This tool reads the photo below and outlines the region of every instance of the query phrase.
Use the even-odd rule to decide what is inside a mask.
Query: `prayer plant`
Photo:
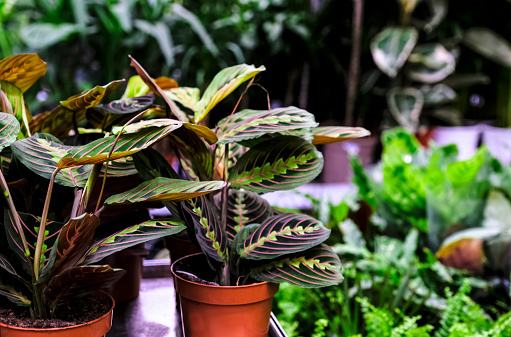
[[[316,178],[323,168],[323,157],[314,145],[343,141],[368,135],[367,130],[361,128],[341,127],[318,127],[311,113],[295,107],[287,107],[264,110],[243,110],[235,113],[237,104],[231,115],[222,119],[214,129],[215,134],[210,145],[205,144],[198,135],[186,128],[181,128],[172,133],[170,137],[187,178],[192,181],[220,181],[226,183],[220,192],[176,202],[164,202],[170,212],[185,222],[191,238],[200,246],[216,276],[213,281],[220,285],[239,285],[256,281],[285,282],[304,287],[317,287],[339,283],[342,279],[340,260],[330,247],[322,243],[329,237],[330,231],[319,221],[306,215],[275,211],[259,194],[276,191],[294,189]],[[149,87],[167,99],[170,112],[183,121],[198,123],[206,116],[213,106],[244,81],[251,79],[265,69],[246,65],[240,65],[224,69],[216,75],[201,97],[197,88],[172,88],[167,91],[160,90],[140,65],[133,61],[139,74]],[[154,151],[142,151],[134,156],[136,168],[148,179],[177,176],[170,166]],[[118,204],[129,200],[115,199]],[[252,79],[246,89],[253,84]]]

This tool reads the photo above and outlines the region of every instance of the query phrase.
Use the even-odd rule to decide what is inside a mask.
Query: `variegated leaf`
[[[65,100],[60,102],[62,106],[72,111],[78,111],[83,110],[97,106],[99,103],[121,84],[125,80],[117,80],[109,83],[103,86],[97,86],[92,89],[88,90],[76,95],[72,96]]]
[[[312,129],[314,137],[312,144],[316,145],[325,144],[335,143],[368,136],[371,135],[369,131],[363,128],[359,127],[334,127],[317,127]]]
[[[63,107],[62,105],[58,105],[55,109],[36,115],[30,123],[30,129],[32,134],[39,133],[46,133],[51,134],[57,138],[62,139],[68,136],[70,130],[72,130],[74,124],[82,122],[86,117],[86,111],[82,110],[75,112]]]
[[[148,108],[153,104],[154,98],[154,94],[151,93],[146,95],[135,97],[125,98],[118,100],[114,100],[107,104],[100,104],[96,106],[96,108],[108,113],[117,114],[130,114],[134,113],[139,112]]]
[[[254,77],[265,69],[264,65],[256,69],[253,65],[241,64],[235,66],[229,67],[222,70],[217,74],[215,76],[205,91],[200,101],[196,103],[194,110],[195,111],[194,122],[198,123],[208,114],[210,110],[226,97],[240,85],[244,82]]]
[[[127,86],[124,93],[123,94],[121,99],[136,97],[145,95],[149,93],[150,91],[149,87],[144,82],[140,76],[136,75],[129,78]]]
[[[135,167],[133,159],[130,155],[129,157],[124,157],[108,163],[108,167],[107,176],[110,177],[122,177],[134,175],[138,173]],[[103,176],[105,171],[105,163],[101,169],[100,176]],[[92,170],[92,165],[91,167],[87,170]]]
[[[174,124],[181,125],[184,124],[176,120],[170,119],[162,118],[160,119],[143,120],[126,126],[117,126],[112,129],[112,134],[116,135],[122,132],[124,134],[133,134],[138,132],[146,128],[157,127],[165,127]]]
[[[243,190],[229,189],[227,200],[227,233],[230,239],[232,240],[238,232],[248,224],[257,223],[261,223],[273,213],[273,210],[270,206],[267,201],[260,197],[257,193]],[[215,205],[219,214],[221,213],[222,203],[221,193],[220,194],[215,195]]]
[[[172,167],[164,157],[159,152],[151,148],[149,148],[144,150],[140,151],[133,155],[133,160],[137,171],[142,178],[146,180],[151,180],[155,178],[162,177],[178,179],[178,175],[177,174]]]
[[[0,112],[6,113],[14,116],[12,105],[6,94],[1,90],[1,85],[0,87]]]
[[[30,306],[31,302],[29,299],[20,292],[16,291],[15,289],[10,286],[5,285],[0,283],[0,296],[4,296],[5,297],[10,301],[18,306]]]
[[[20,89],[23,94],[35,81],[46,73],[47,66],[45,62],[41,60],[38,54],[21,54],[7,57],[0,61],[0,80],[10,82]]]
[[[59,161],[77,147],[64,145],[56,138],[48,134],[35,134],[34,136],[15,142],[10,146],[15,156],[26,166],[36,174],[49,180],[57,167]],[[72,167],[60,170],[55,179],[55,182],[63,186],[76,187],[83,187],[88,179],[92,166],[88,165]]]
[[[0,268],[1,268],[13,275],[18,277],[20,276],[16,271],[12,264],[11,263],[10,259],[1,254],[0,255]]]
[[[327,245],[321,245],[298,254],[289,256],[284,256],[280,259],[274,260],[257,268],[252,269],[250,275],[260,281],[264,281],[278,283],[286,282],[299,287],[308,288],[312,288],[335,285],[340,283],[343,279],[341,272],[341,262],[337,255]]]
[[[416,44],[418,38],[418,34],[416,29],[412,27],[387,27],[373,38],[371,42],[371,50],[374,61],[381,71],[391,77],[395,77],[405,63]]]
[[[175,219],[170,220],[149,220],[137,225],[131,226],[104,239],[95,244],[87,254],[86,257],[82,263],[85,265],[95,263],[115,252],[131,247],[135,245],[166,236],[176,234],[187,228],[184,223]]]
[[[119,269],[114,269],[107,265],[97,266],[93,265],[87,266],[80,266],[68,269],[50,279],[43,293],[47,304],[51,307],[57,306],[68,303],[70,299],[94,293],[113,284],[126,274],[126,271]]]
[[[437,84],[433,86],[427,85],[421,86],[420,89],[423,95],[424,99],[424,105],[440,105],[451,102],[456,100],[457,96],[456,92],[450,87],[444,84]]]
[[[213,167],[214,167],[213,178],[215,180],[222,180],[224,175],[225,151],[225,147],[228,146],[229,148],[228,155],[229,157],[227,163],[229,168],[233,167],[237,162],[241,156],[250,149],[237,143],[232,143],[224,145],[220,145],[216,147],[215,152],[214,160],[215,160]]]
[[[455,70],[456,61],[453,55],[444,47],[438,43],[434,43],[430,44],[425,44],[416,47],[408,59],[408,65],[406,69],[408,77],[413,80],[425,83],[435,83],[444,79]]]
[[[178,88],[173,88],[169,90],[164,91],[165,95],[170,99],[179,103],[185,107],[193,111],[197,102],[199,101],[200,97],[200,92],[199,88],[185,87],[180,87]]]
[[[246,227],[246,229],[242,229],[237,233],[243,240],[237,239],[236,252],[242,258],[254,260],[269,259],[273,259],[288,254],[300,252],[317,245],[326,240],[330,234],[330,230],[325,227],[320,221],[303,214],[289,213],[284,213],[265,219],[258,227]]]
[[[31,135],[29,127],[30,123],[32,120],[32,116],[25,105],[22,91],[12,83],[3,81],[0,80],[0,88],[6,95],[8,100],[10,101],[13,113],[20,125],[20,131],[18,134],[18,138],[22,138],[27,137]]]
[[[256,138],[269,134],[277,133],[292,130],[313,127],[319,125],[315,121],[313,115],[306,111],[295,107],[286,107],[267,111],[249,110],[244,110],[221,120],[218,124],[219,128],[218,137],[218,144],[223,144],[243,141],[244,140]]]
[[[204,143],[194,132],[185,127],[177,130],[170,135],[172,141],[176,146],[182,166],[190,178],[196,178],[203,181],[212,180],[213,171],[212,162],[212,157],[210,153],[210,149]]]
[[[135,188],[125,192],[109,197],[105,202],[105,204],[117,205],[148,201],[180,201],[204,195],[220,189],[226,186],[226,183],[222,181],[192,181],[167,178],[163,177],[159,177],[152,180],[144,182]]]
[[[203,252],[211,258],[219,262],[224,262],[227,258],[227,254],[226,250],[227,240],[226,234],[223,229],[214,208],[203,195],[197,198],[186,200],[181,203],[184,217],[188,217],[187,223],[193,224],[195,231],[197,240]]]
[[[0,151],[9,146],[16,141],[20,128],[19,122],[17,121],[15,117],[6,113],[0,113]]]
[[[315,148],[312,144],[299,137],[289,136],[280,136],[260,143],[253,147],[240,158],[234,167],[229,170],[229,182],[236,188],[242,188],[260,193],[291,189],[298,187],[312,180],[321,172],[323,165],[323,157]]]
[[[76,166],[105,162],[107,159],[114,160],[131,155],[143,149],[148,147],[178,128],[183,124],[172,120],[168,120],[166,127],[149,127],[141,129],[136,133],[121,134],[113,151],[109,157],[108,155],[112,146],[116,142],[117,136],[109,136],[90,143],[84,146],[74,149],[57,164],[60,169]]]
[[[410,87],[406,88],[394,88],[388,91],[387,96],[387,101],[388,107],[392,115],[400,125],[412,132],[416,131],[418,127],[420,115],[424,104],[424,98],[420,90]]]
[[[218,140],[217,136],[216,135],[212,130],[205,126],[201,125],[194,124],[188,123],[183,123],[184,127],[192,131],[199,137],[201,137],[205,139],[210,145],[215,144]]]

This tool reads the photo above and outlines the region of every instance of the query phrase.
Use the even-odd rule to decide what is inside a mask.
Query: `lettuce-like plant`
[[[5,235],[0,236],[0,294],[20,306],[29,306],[33,318],[44,318],[53,316],[72,299],[90,294],[117,281],[126,272],[103,265],[97,265],[98,261],[111,254],[139,243],[179,232],[185,228],[183,222],[177,219],[153,221],[149,220],[138,224],[127,224],[125,228],[109,236],[97,238],[95,234],[100,222],[100,216],[105,207],[100,207],[102,198],[98,198],[97,207],[87,207],[93,186],[102,184],[102,194],[106,176],[123,176],[136,173],[129,157],[185,126],[185,122],[169,118],[135,121],[145,113],[145,109],[113,133],[81,146],[65,146],[55,135],[44,133],[33,133],[35,128],[46,128],[59,134],[65,134],[72,126],[65,126],[68,116],[75,122],[84,114],[88,107],[97,107],[112,86],[98,87],[62,101],[58,108],[33,120],[23,101],[23,92],[44,73],[47,65],[35,54],[12,56],[0,61],[0,108],[0,147],[3,165],[0,171],[0,187],[5,198],[2,220]],[[227,185],[225,181],[185,181],[169,178],[160,178],[144,183],[133,191],[111,196],[107,206],[116,206],[119,202],[114,201],[133,202],[183,200],[191,198],[200,198]],[[74,189],[74,200],[63,217],[64,223],[56,223],[57,216],[50,213],[50,201],[66,198],[55,193],[56,185]],[[47,189],[41,214],[30,214],[17,209],[34,209],[28,206],[37,187],[33,180],[42,180]],[[186,131],[192,133],[207,134],[207,128],[188,125]],[[16,170],[26,173],[17,180],[11,181],[5,177],[15,176]],[[22,193],[16,190],[28,181],[34,184]],[[130,113],[135,114],[140,110],[132,103]],[[156,185],[157,189],[151,189],[152,194],[147,192],[146,187]],[[137,104],[142,105],[143,98],[137,98]],[[109,107],[114,110],[117,105],[110,103]],[[66,189],[59,188],[57,193],[62,193]]]
[[[221,285],[234,285],[250,283],[254,280],[280,283],[285,282],[304,287],[317,287],[336,284],[342,280],[340,259],[330,248],[323,243],[331,233],[320,221],[306,215],[280,212],[273,209],[259,194],[269,192],[293,189],[314,179],[322,171],[323,157],[314,145],[342,141],[368,135],[366,129],[343,127],[318,127],[313,115],[306,111],[295,107],[272,108],[266,110],[242,110],[220,120],[215,129],[215,141],[208,147],[197,134],[182,127],[170,136],[188,180],[201,181],[219,180],[226,183],[221,192],[177,202],[165,202],[171,213],[185,222],[192,239],[196,241],[208,259],[209,265],[216,273],[214,281]],[[242,82],[252,78],[265,69],[246,65],[240,65],[224,69],[218,73],[201,97],[196,88],[174,88],[162,91],[137,62],[132,60],[139,74],[146,84],[167,99],[170,112],[181,120],[197,123],[204,119],[211,109],[216,104]],[[156,153],[145,151],[134,155],[136,167],[149,178],[177,175]],[[105,201],[121,203],[125,200],[112,199]]]

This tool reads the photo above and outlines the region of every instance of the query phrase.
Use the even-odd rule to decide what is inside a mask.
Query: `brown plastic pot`
[[[58,328],[26,328],[10,326],[0,322],[0,337],[40,337],[44,336],[55,337],[99,337],[104,336],[110,329],[112,325],[112,315],[115,304],[114,298],[105,293],[103,294],[111,301],[112,305],[111,309],[107,313],[93,321],[74,326]]]
[[[273,297],[278,290],[278,284],[264,282],[241,286],[215,286],[196,283],[185,279],[176,274],[176,270],[180,270],[179,265],[186,261],[190,265],[206,263],[202,253],[190,255],[182,258],[173,263],[171,269],[174,276],[176,292],[180,297],[184,333],[186,337],[267,337],[268,333]],[[202,267],[207,269],[207,264]]]

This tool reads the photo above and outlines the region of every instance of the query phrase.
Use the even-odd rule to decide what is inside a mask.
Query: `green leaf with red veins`
[[[183,222],[176,219],[172,219],[170,220],[150,220],[137,225],[131,226],[104,239],[95,244],[91,250],[87,254],[85,259],[81,264],[91,264],[96,262],[111,254],[138,244],[170,235],[176,234],[187,228]]]
[[[197,197],[219,190],[226,186],[225,181],[192,181],[159,177],[152,180],[143,182],[137,187],[122,193],[114,195],[105,200],[105,204],[114,205],[128,204],[137,202],[156,201],[180,201]]]
[[[302,185],[312,180],[318,176],[322,169],[323,165],[323,158],[320,152],[317,151],[313,145],[300,137],[290,136],[278,136],[274,138],[264,141],[254,146],[239,159],[234,167],[229,169],[229,180],[234,188],[241,188],[260,193],[273,192],[272,191],[293,189]]]
[[[0,80],[0,88],[5,94],[11,105],[12,112],[18,121],[21,129],[18,135],[18,138],[22,138],[27,137],[31,135],[29,127],[30,123],[32,120],[32,116],[26,107],[22,91],[12,83],[3,81]]]
[[[9,114],[10,115],[14,115],[14,113],[12,109],[12,105],[7,96],[1,89],[1,85],[0,88],[0,112]]]
[[[213,174],[212,157],[210,153],[210,149],[204,143],[195,133],[187,128],[181,128],[172,133],[170,137],[176,146],[182,166],[185,170],[188,176],[193,178],[197,177],[198,180],[212,180]]]
[[[173,88],[169,90],[165,90],[164,92],[167,97],[172,100],[179,103],[185,107],[193,111],[196,104],[200,98],[200,91],[198,88],[186,87],[180,87],[178,88]]]
[[[330,230],[323,225],[320,221],[303,214],[288,213],[284,213],[265,219],[255,230],[252,228],[242,229],[236,234],[246,239],[240,240],[236,239],[237,243],[235,248],[237,253],[241,258],[254,260],[269,259],[273,259],[284,255],[303,251],[319,244],[326,240],[330,234]],[[244,233],[246,230],[250,234]]]
[[[199,123],[210,111],[210,110],[226,97],[240,85],[244,82],[251,79],[261,72],[265,70],[264,65],[256,69],[253,65],[242,64],[226,68],[217,73],[205,91],[200,101],[195,104],[195,109],[194,122]]]
[[[221,120],[218,124],[219,128],[218,137],[218,143],[223,144],[243,141],[244,140],[256,138],[266,135],[292,130],[308,128],[317,126],[313,115],[306,111],[295,107],[286,107],[267,111],[251,110],[244,110]]]
[[[18,213],[20,220],[28,246],[29,251],[25,252],[23,248],[23,244],[11,213],[9,210],[4,213],[4,222],[7,240],[10,248],[15,254],[22,264],[23,268],[28,272],[32,272],[29,267],[28,258],[33,260],[40,222],[36,216],[30,214],[19,212]],[[49,221],[46,226],[41,262],[41,273],[45,272],[47,268],[51,268],[52,266],[50,262],[49,256],[63,224],[53,221]]]
[[[0,113],[0,151],[9,146],[15,142],[20,129],[19,123],[14,116],[6,113]]]
[[[251,270],[250,275],[257,280],[278,283],[286,282],[299,287],[308,288],[314,288],[339,284],[343,279],[341,272],[341,262],[338,256],[327,245],[321,245],[303,252],[289,256],[283,256],[281,259],[273,260],[269,263],[260,266]]]
[[[260,197],[257,193],[243,190],[229,189],[227,201],[227,231],[228,237],[231,241],[239,231],[247,225],[255,223],[260,223],[273,214],[273,208],[271,208],[267,201]],[[215,195],[215,205],[218,212],[221,213],[221,193]]]
[[[18,277],[20,276],[16,271],[8,258],[1,254],[0,255],[0,268],[4,269],[5,270],[11,274]]]
[[[21,90],[22,93],[29,89],[35,81],[46,73],[47,66],[45,62],[40,59],[39,55],[34,53],[35,54],[23,54],[10,56],[5,58],[0,61],[0,80],[10,82]]]
[[[122,83],[125,81],[123,80],[117,80],[109,83],[103,86],[97,86],[92,89],[88,90],[76,95],[74,95],[65,100],[60,102],[62,106],[72,111],[78,111],[85,110],[89,108],[95,107],[106,97]]]
[[[114,143],[116,142],[117,136],[111,136],[99,139],[86,145],[74,149],[57,164],[60,169],[76,166],[105,162],[107,159],[114,160],[128,156],[150,146],[170,133],[180,127],[183,124],[169,119],[165,126],[157,127],[145,127],[141,129],[136,133],[121,134],[116,144],[115,148],[110,157],[108,155]]]
[[[227,259],[226,252],[227,238],[215,211],[213,207],[205,197],[200,197],[184,201],[181,204],[183,211],[183,215],[188,219],[187,224],[193,224],[198,242],[203,252],[210,257],[218,262],[222,262]]]
[[[10,301],[18,306],[30,306],[31,302],[28,298],[21,293],[17,291],[13,288],[7,285],[0,283],[0,296],[4,296],[5,297]]]
[[[363,128],[359,127],[317,127],[312,129],[314,138],[312,143],[315,145],[335,143],[368,136],[371,135],[369,131]]]
[[[153,104],[154,100],[154,94],[153,93],[145,95],[136,97],[126,98],[121,99],[112,101],[106,104],[100,104],[95,107],[104,112],[114,114],[132,114],[144,110],[148,108]]]
[[[62,139],[68,136],[70,130],[72,130],[75,124],[81,123],[86,117],[86,111],[84,110],[74,112],[60,105],[50,111],[47,111],[36,115],[30,123],[30,129],[32,134],[39,133],[46,133],[51,134],[60,139]]]
[[[121,269],[114,269],[107,265],[95,266],[81,266],[68,269],[50,279],[47,286],[44,290],[43,295],[47,303],[50,307],[57,306],[68,303],[70,299],[87,295],[92,293],[96,293],[99,289],[108,287],[116,282],[127,273]]]

